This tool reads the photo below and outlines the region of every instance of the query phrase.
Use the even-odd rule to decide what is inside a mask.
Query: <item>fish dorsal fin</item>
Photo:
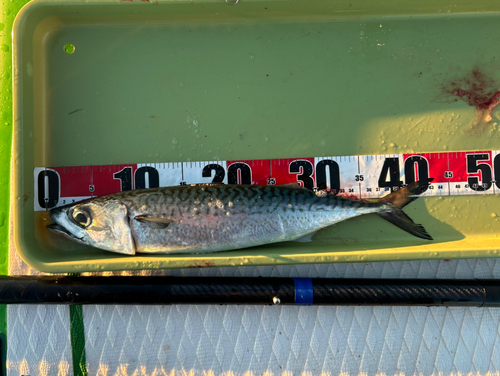
[[[151,217],[153,216],[144,215],[140,215],[142,216],[138,216],[134,217],[134,220],[136,220],[142,223],[144,223],[148,224],[151,228],[158,229],[163,229],[167,228],[170,224],[174,222],[173,220],[167,218]]]
[[[305,189],[298,184],[300,183],[288,183],[284,184],[281,184],[277,186],[280,187],[291,189],[296,189],[301,190]]]

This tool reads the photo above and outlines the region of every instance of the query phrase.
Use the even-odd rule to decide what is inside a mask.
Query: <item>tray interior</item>
[[[16,246],[25,260],[37,269],[51,272],[227,265],[465,257],[490,257],[497,254],[500,204],[496,196],[421,198],[404,210],[417,222],[423,224],[436,240],[430,243],[413,237],[375,216],[361,217],[318,232],[311,244],[287,243],[208,255],[122,256],[87,248],[47,235],[48,213],[33,213],[33,168],[37,166],[70,166],[146,162],[248,159],[500,149],[499,112],[493,111],[491,121],[476,125],[477,108],[450,95],[449,89],[454,81],[467,79],[480,72],[485,91],[500,83],[498,28],[500,19],[493,2],[468,3],[422,2],[417,9],[392,0],[375,5],[364,2],[326,1],[261,1],[243,0],[231,7],[223,1],[115,2],[33,1],[19,14],[14,31],[15,75],[15,164]]]

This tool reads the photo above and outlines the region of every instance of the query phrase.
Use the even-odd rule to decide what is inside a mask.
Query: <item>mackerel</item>
[[[425,191],[431,180],[412,183],[380,199],[358,200],[340,197],[330,194],[321,195],[293,184],[273,186],[205,184],[126,191],[52,209],[49,214],[55,223],[48,226],[49,229],[74,241],[109,251],[131,255],[138,253],[200,253],[230,250],[286,241],[310,241],[311,236],[320,229],[357,216],[375,213],[406,231],[420,238],[428,240],[433,239],[421,225],[415,224],[401,209]]]

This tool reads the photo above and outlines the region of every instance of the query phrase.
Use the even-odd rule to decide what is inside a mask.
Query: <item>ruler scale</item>
[[[495,194],[500,187],[500,151],[482,151],[397,154],[251,160],[144,163],[111,165],[58,167],[34,167],[34,211],[45,211],[49,209],[93,197],[116,193],[125,190],[205,183],[277,185],[295,182],[308,189],[317,190],[326,189],[343,196],[362,199],[380,197],[414,181],[427,178],[434,179],[423,195],[428,196],[471,195]]]

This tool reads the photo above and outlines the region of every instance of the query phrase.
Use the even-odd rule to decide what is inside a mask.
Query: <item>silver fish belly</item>
[[[170,252],[210,252],[248,247],[264,244],[293,240],[327,226],[351,217],[380,210],[379,205],[369,204],[363,206],[354,201],[336,199],[332,196],[320,197],[304,189],[294,189],[275,187],[245,186],[210,187],[197,186],[161,190],[153,195],[139,195],[130,201],[129,209],[132,216],[146,219],[131,222],[131,230],[137,245],[137,252],[149,253]],[[147,219],[148,215],[160,224],[160,219],[165,219],[166,227],[152,225]]]
[[[414,191],[395,193],[384,199],[373,201],[350,200],[329,195],[320,197],[313,192],[294,185],[275,186],[212,185],[208,184],[129,191],[101,197],[52,210],[50,215],[56,223],[49,228],[76,241],[114,252],[129,254],[140,253],[196,253],[221,251],[299,239],[320,229],[350,218],[369,213],[378,213],[386,219],[417,236],[427,239],[431,238],[421,226],[415,224],[399,209],[414,199],[410,194]],[[413,188],[423,188],[419,185]]]

